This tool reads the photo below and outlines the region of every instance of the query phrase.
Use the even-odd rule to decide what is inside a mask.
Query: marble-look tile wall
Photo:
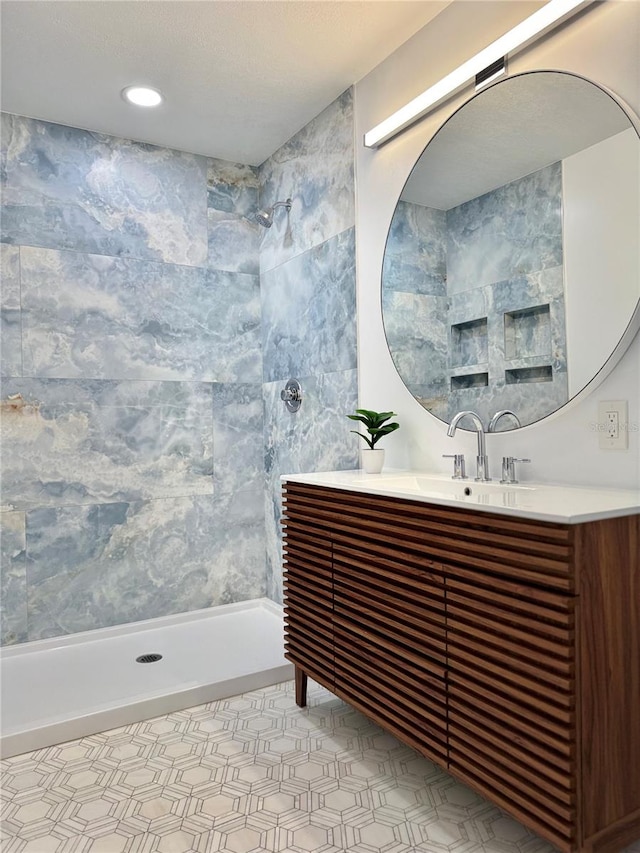
[[[398,372],[409,389],[430,411],[441,406],[448,396],[447,368],[448,364],[447,283],[446,257],[447,237],[445,212],[401,200],[394,211],[385,249],[382,274],[382,297],[385,334]]]
[[[292,210],[276,209],[273,227],[263,232],[260,255],[263,330],[267,560],[267,592],[275,601],[282,599],[281,542],[280,538],[281,474],[358,467],[358,445],[346,415],[357,407],[355,280],[355,235],[353,149],[353,92],[348,90],[260,166],[260,207],[266,207],[281,199],[292,198]],[[305,394],[301,409],[295,414],[288,412],[279,396],[287,378],[299,378]]]
[[[449,294],[480,287],[513,278],[515,274],[527,274],[562,264],[562,163],[557,162],[451,209],[446,213],[447,243],[447,289]]]
[[[4,114],[1,129],[1,157],[3,200],[2,241],[14,244],[161,261],[202,267],[207,261],[206,177],[207,161],[203,157],[21,117]]]
[[[5,114],[2,118],[2,437],[2,642],[22,642],[265,595],[261,309],[258,270],[259,231],[245,216],[258,204],[257,169]]]
[[[488,374],[488,385],[451,390],[446,421],[458,411],[471,408],[487,421],[498,409],[513,409],[524,423],[530,423],[555,410],[568,399],[563,267],[562,198],[562,162],[557,162],[447,211],[447,288],[450,300],[448,327],[487,317],[483,362],[469,358],[463,371],[450,362],[449,378],[464,373]],[[513,316],[544,305],[549,322],[546,326],[534,323],[532,312],[513,320]],[[519,352],[513,353],[514,333],[518,336]]]

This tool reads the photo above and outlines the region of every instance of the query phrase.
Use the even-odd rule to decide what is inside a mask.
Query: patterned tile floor
[[[321,688],[310,683],[309,707],[303,711],[295,706],[292,684],[288,683],[201,706],[2,761],[2,853],[206,853],[258,853],[262,851],[382,853],[551,853],[553,848]],[[640,853],[640,843],[628,849]]]

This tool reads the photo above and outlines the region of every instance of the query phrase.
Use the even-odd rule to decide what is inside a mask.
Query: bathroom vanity
[[[373,477],[354,472],[284,476],[284,552],[286,655],[296,668],[296,701],[306,705],[306,680],[309,676],[564,851],[616,851],[640,837],[640,513],[637,494],[624,492],[540,486],[502,486],[411,474],[384,474]]]

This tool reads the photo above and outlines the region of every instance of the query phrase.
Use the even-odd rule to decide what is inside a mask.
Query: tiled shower
[[[11,115],[2,115],[2,514],[2,642],[12,644],[265,596],[280,600],[279,475],[290,471],[355,467],[358,450],[344,415],[356,406],[354,210],[352,93],[350,89],[259,167],[236,164]],[[280,214],[269,232],[250,221],[253,210],[290,195],[294,202],[289,216]],[[290,415],[278,397],[290,375],[300,379],[306,395],[300,414]]]

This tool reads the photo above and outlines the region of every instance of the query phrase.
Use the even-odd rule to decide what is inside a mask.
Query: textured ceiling
[[[632,126],[625,114],[615,101],[597,86],[581,78],[562,73],[539,72],[506,79],[485,90],[455,113],[429,144],[409,178],[402,194],[403,200],[442,210],[449,209],[593,145]]]
[[[341,93],[368,72],[448,5],[449,0],[361,0],[333,2],[318,0],[100,0],[3,0],[1,5],[2,71],[1,104],[5,111],[226,159],[258,165]],[[121,89],[133,83],[150,84],[164,92],[166,103],[156,111],[134,109],[120,98]]]

